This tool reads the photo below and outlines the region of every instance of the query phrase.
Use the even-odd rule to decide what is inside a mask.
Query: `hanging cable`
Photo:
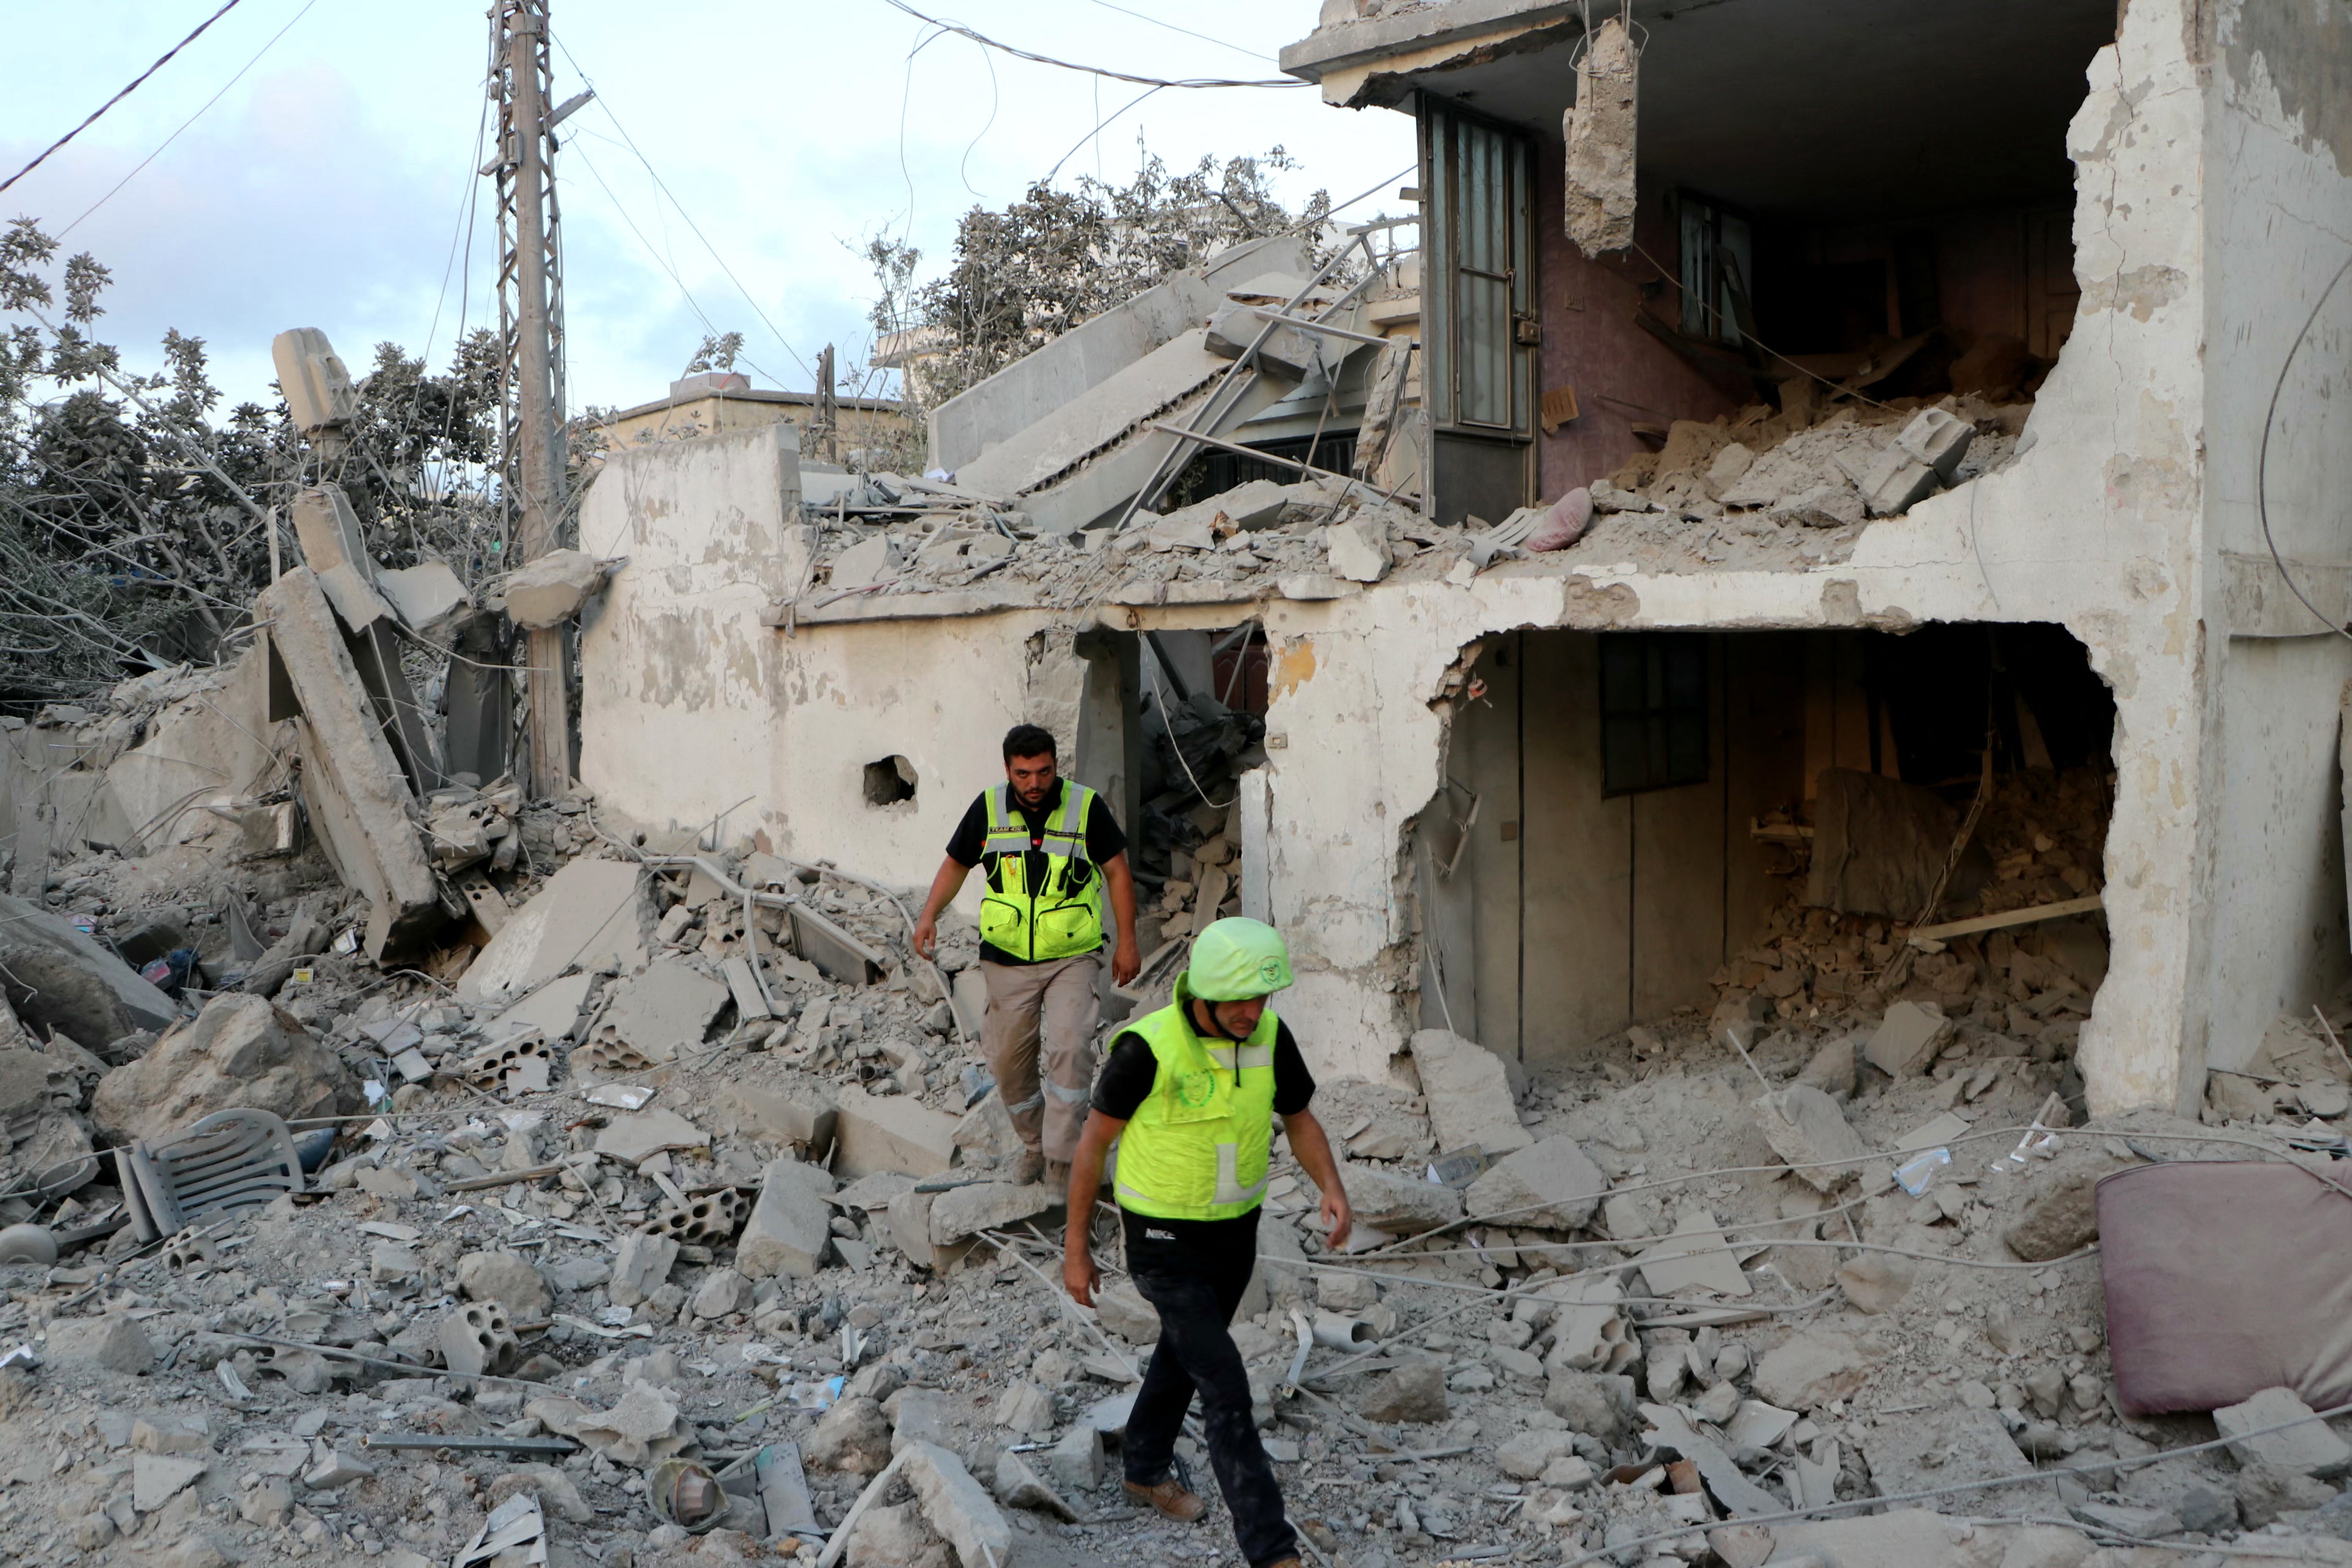
[[[238,4],[240,0],[228,0],[193,31],[168,50],[145,70],[89,114],[86,119],[50,145],[0,184],[0,191],[5,191],[67,144],[142,84],[165,64]]]
[[[167,136],[157,148],[60,231],[56,237],[62,240],[161,155],[174,142],[255,67],[285,35],[314,6],[318,0],[307,0],[303,6],[260,47],[226,84]]]
[[[1245,88],[1286,89],[1307,87],[1308,83],[1289,78],[1249,79],[1204,78],[1172,79],[1138,75],[1060,59],[1008,45],[958,24],[947,22],[917,10],[904,0],[886,0],[893,7],[925,23],[965,37],[983,46],[1030,62],[1126,81],[1139,86],[1196,89]]]

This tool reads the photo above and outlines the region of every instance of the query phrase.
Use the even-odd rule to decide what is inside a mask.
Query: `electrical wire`
[[[1141,86],[1204,89],[1244,88],[1286,89],[1307,87],[1307,82],[1287,78],[1251,79],[1200,78],[1174,79],[1144,76],[1076,63],[1029,51],[1004,43],[961,25],[948,22],[919,11],[904,0],[886,0],[887,4],[920,21],[1026,61],[1128,82]]]
[[[2265,542],[2277,571],[2297,600],[2334,633],[2352,640],[2352,629],[2337,624],[2318,609],[2288,571],[2273,536],[2267,506],[2266,487],[2267,458],[2276,409],[2293,363],[2326,302],[2352,268],[2352,256],[2347,258],[2317,299],[2283,363],[2268,403],[2258,457],[2256,480],[2258,512]]]
[[[768,316],[757,300],[741,282],[629,134],[604,94],[596,90],[594,82],[557,35],[555,43],[573,70],[592,91],[596,91],[595,105],[611,122],[629,150],[644,167],[656,187],[668,200],[724,274],[778,342],[814,384],[815,373]]]
[[[300,10],[283,26],[217,91],[166,137],[157,148],[60,231],[56,237],[62,240],[148,166],[252,69],[287,33],[317,4],[317,0],[306,0]]]
[[[1214,37],[1178,26],[1145,13],[1115,4],[1110,0],[1091,0],[1094,4],[1179,34],[1215,45],[1256,59],[1278,65],[1276,58]]]
[[[108,100],[79,124],[43,151],[30,162],[0,184],[0,191],[5,191],[95,122],[115,105],[128,96],[239,3],[239,0],[228,0],[193,31],[160,57],[144,71]]]

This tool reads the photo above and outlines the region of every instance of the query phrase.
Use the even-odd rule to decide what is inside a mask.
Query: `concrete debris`
[[[1457,1035],[1443,1029],[1423,1029],[1413,1036],[1410,1049],[1440,1149],[1446,1153],[1475,1148],[1495,1158],[1526,1148],[1534,1141],[1518,1121],[1509,1076],[1500,1057]]]
[[[1447,1420],[1449,1409],[1444,1366],[1436,1361],[1414,1360],[1371,1380],[1358,1402],[1357,1414],[1368,1421],[1431,1424]]]
[[[1789,1163],[1794,1176],[1820,1192],[1830,1192],[1860,1177],[1864,1162],[1873,1151],[1853,1130],[1829,1094],[1801,1081],[1760,1098],[1756,1103],[1757,1124],[1775,1153]]]
[[[1109,1285],[1096,1293],[1096,1310],[1097,1320],[1105,1329],[1136,1345],[1152,1344],[1159,1339],[1160,1331],[1158,1310],[1129,1282]]]
[[[643,871],[625,861],[582,858],[564,865],[476,957],[459,984],[460,994],[469,1001],[512,1003],[574,968],[634,973],[646,964],[651,921],[642,889]]]
[[[579,613],[585,601],[600,588],[614,564],[575,550],[559,549],[542,552],[506,577],[503,590],[506,611],[512,623],[526,629],[553,628]]]
[[[952,1545],[962,1568],[985,1568],[1007,1563],[1012,1545],[1012,1530],[986,1492],[953,1452],[927,1441],[908,1446],[903,1474],[914,1489],[930,1526]]]
[[[2310,1419],[2311,1409],[2289,1389],[2279,1387],[2263,1390],[2243,1402],[2212,1411],[2215,1427],[2242,1466],[2267,1466],[2277,1470],[2330,1479],[2352,1471],[2352,1447],[2324,1424]],[[2286,1429],[2271,1433],[2263,1429],[2283,1426]]]
[[[1498,1218],[1524,1227],[1566,1231],[1579,1230],[1591,1219],[1610,1183],[1599,1167],[1570,1138],[1549,1138],[1532,1142],[1505,1156],[1470,1184],[1464,1194],[1465,1212],[1474,1218]]]
[[[1463,1194],[1452,1189],[1373,1166],[1349,1164],[1340,1173],[1359,1225],[1394,1235],[1413,1235],[1450,1224],[1463,1217]]]
[[[197,1017],[169,1031],[142,1058],[110,1071],[100,1081],[90,1102],[91,1121],[110,1138],[125,1142],[165,1137],[214,1112],[239,1107],[266,1110],[289,1121],[356,1113],[364,1104],[359,1082],[339,1057],[322,1046],[289,1015],[257,995],[224,995],[214,998]]]
[[[1883,1022],[1871,1037],[1864,1052],[1873,1066],[1893,1077],[1913,1076],[1926,1072],[1953,1032],[1953,1026],[1937,1004],[1905,1001],[1889,1007]]]
[[[1563,116],[1566,180],[1564,212],[1568,237],[1588,260],[1629,248],[1634,242],[1634,226],[1638,205],[1635,162],[1638,52],[1622,18],[1605,21],[1591,36],[1576,66],[1576,102]]]
[[[832,1244],[832,1210],[824,1199],[835,1190],[835,1179],[821,1168],[787,1157],[771,1163],[762,1175],[759,1199],[753,1207],[737,1250],[738,1268],[750,1278],[813,1278],[818,1273]]]

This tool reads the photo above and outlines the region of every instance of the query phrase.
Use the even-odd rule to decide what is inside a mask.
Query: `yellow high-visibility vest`
[[[1122,1209],[1154,1218],[1204,1220],[1237,1217],[1259,1206],[1266,1190],[1275,1089],[1274,1058],[1278,1022],[1271,1007],[1263,1012],[1251,1036],[1240,1042],[1202,1037],[1191,1027],[1189,984],[1179,979],[1174,1003],[1129,1025],[1125,1031],[1144,1038],[1159,1062],[1153,1089],[1127,1123],[1118,1143],[1115,1193]]]
[[[1027,856],[1032,853],[1030,829],[1013,804],[1009,783],[984,792],[987,831],[982,851],[987,883],[980,916],[982,940],[1001,951],[1027,961],[1048,961],[1096,952],[1103,943],[1103,876],[1086,853],[1087,825],[1096,791],[1066,780],[1060,803],[1045,822],[1037,852],[1044,856],[1045,873],[1034,889],[1028,887]]]

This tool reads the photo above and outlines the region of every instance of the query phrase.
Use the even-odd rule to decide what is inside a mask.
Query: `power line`
[[[1027,61],[1133,83],[1139,86],[1197,89],[1244,88],[1292,89],[1310,85],[1289,78],[1250,79],[1201,78],[1172,79],[1144,76],[1076,63],[1019,48],[988,37],[959,24],[947,22],[922,13],[902,0],[887,0],[887,4],[926,24],[965,37],[979,44]]]
[[[1255,58],[1278,64],[1275,58],[1224,39],[1186,28],[1108,0],[1093,0],[1094,4],[1182,35],[1204,41]]]
[[[656,187],[670,203],[704,247],[714,261],[771,332],[814,384],[815,373],[768,316],[757,300],[737,277],[689,214],[669,188],[620,121],[604,96],[599,92],[594,100],[597,106],[613,124],[628,148],[645,168]],[[588,87],[593,91],[594,83],[559,37],[555,37],[556,47],[562,51],[567,61]],[[684,285],[681,279],[678,286],[684,292]],[[673,268],[672,275],[676,280],[677,275]],[[780,379],[770,375],[772,381]],[[762,370],[761,375],[769,374]],[[612,194],[607,186],[607,195]]]
[[[237,4],[240,0],[228,1],[135,79],[108,100],[79,124],[0,184],[0,191],[5,191],[95,122],[117,103],[128,96]]]
[[[145,159],[59,232],[57,237],[61,240],[141,173],[253,68],[276,43],[316,5],[318,0],[307,0],[303,5],[226,83],[191,115]]]

